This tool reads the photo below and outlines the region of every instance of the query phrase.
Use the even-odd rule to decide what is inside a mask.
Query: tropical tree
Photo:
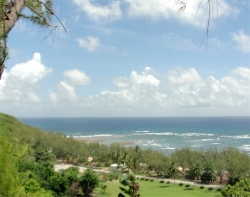
[[[82,191],[84,194],[84,195],[88,196],[94,189],[94,188],[98,187],[99,182],[99,178],[98,177],[93,171],[94,170],[88,169],[87,170],[86,169],[84,173],[79,179],[79,185],[82,189]]]
[[[171,163],[168,169],[169,173],[169,176],[172,178],[174,178],[174,184],[175,182],[176,176],[178,175],[179,171],[178,167],[176,163],[177,162],[171,161]]]
[[[195,184],[195,180],[200,178],[200,176],[202,173],[202,166],[198,161],[197,163],[193,165],[189,171],[190,175],[193,176],[194,182],[194,186]]]
[[[0,61],[0,80],[5,66],[4,63],[8,56],[7,42],[7,38],[9,33],[19,19],[23,19],[31,21],[33,23],[38,25],[38,26],[51,29],[49,34],[59,26],[51,23],[53,17],[55,17],[61,24],[64,28],[64,26],[56,15],[53,9],[52,0],[1,0],[0,5]],[[26,12],[24,12],[24,8],[28,8],[26,9],[30,11],[30,15],[26,15]]]
[[[211,163],[207,163],[204,165],[204,169],[201,175],[201,181],[205,183],[207,183],[214,182],[216,178],[215,173],[215,171],[213,165]]]
[[[240,152],[237,147],[227,147],[222,150],[222,154],[224,155],[225,162],[225,166],[228,173],[229,181],[230,184],[235,184],[237,180],[238,181],[240,177],[247,177],[245,176],[249,175],[250,169],[250,158],[248,154],[244,152]]]
[[[229,185],[221,191],[222,195],[226,197],[238,197],[240,196],[245,197],[250,196],[250,178],[241,178],[234,186],[230,185]]]
[[[24,157],[27,151],[28,150],[26,145],[20,145],[16,139],[15,138],[12,142],[8,136],[0,134],[0,196],[21,196],[20,191],[23,185],[25,180],[27,180],[28,176],[21,177],[20,173],[18,171],[18,164],[20,160]]]
[[[195,158],[196,152],[190,148],[189,147],[185,147],[181,149],[178,149],[174,152],[171,155],[171,160],[172,160],[179,164],[178,165],[182,167],[183,172],[185,173],[185,171],[188,167],[190,169],[194,164],[196,160]]]

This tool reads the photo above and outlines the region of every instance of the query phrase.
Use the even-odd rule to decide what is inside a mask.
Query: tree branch
[[[59,22],[62,26],[65,32],[67,32],[67,31],[64,25],[54,12],[54,11],[49,8],[45,3],[39,0],[36,0],[45,7],[48,12],[49,10],[49,13],[55,17]]]

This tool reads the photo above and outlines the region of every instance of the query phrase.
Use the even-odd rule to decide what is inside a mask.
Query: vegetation
[[[140,186],[138,182],[135,182],[136,178],[134,174],[130,169],[127,177],[125,177],[125,176],[121,174],[119,180],[121,184],[128,187],[128,189],[122,188],[124,187],[119,187],[121,190],[123,192],[131,197],[138,197],[140,196],[139,192],[140,188]],[[126,197],[123,194],[119,193],[118,197]]]
[[[52,0],[1,0],[0,5],[0,62],[0,80],[4,69],[4,63],[8,56],[7,42],[7,38],[9,33],[19,19],[23,19],[28,20],[33,23],[45,29],[50,29],[49,34],[58,27],[58,26],[51,23],[53,17],[57,19],[61,24],[64,27],[63,25],[53,10],[53,4]],[[28,10],[30,15],[26,15]],[[24,8],[27,10],[24,12]]]
[[[90,169],[87,169],[84,173],[80,178],[79,181],[79,185],[81,188],[84,195],[88,196],[94,189],[95,188],[97,187],[99,183],[99,179],[97,175]]]
[[[163,184],[158,182],[160,181],[155,181],[153,182],[141,180],[137,180],[140,186],[140,190],[139,192],[142,197],[173,197],[177,196],[186,197],[213,197],[221,195],[220,191],[204,189],[203,190],[198,187],[192,187],[188,188],[182,186],[182,187],[177,184],[169,183],[171,184]],[[110,182],[106,182],[107,188],[104,194],[101,193],[101,188],[97,189],[96,193],[98,197],[115,197],[119,196],[117,194],[121,192],[119,188],[122,185],[118,181],[114,181]],[[129,197],[129,194],[125,196]]]
[[[205,150],[193,150],[189,148],[185,148],[177,150],[170,155],[165,155],[162,153],[151,149],[143,150],[138,147],[124,147],[117,144],[108,145],[96,143],[90,143],[78,141],[61,133],[44,132],[39,129],[28,126],[23,124],[15,118],[5,114],[0,114],[0,196],[63,196],[90,195],[100,189],[100,195],[107,195],[113,187],[109,184],[103,184],[98,187],[100,181],[109,181],[118,179],[120,172],[126,173],[126,169],[119,168],[114,172],[106,173],[101,176],[93,172],[93,163],[96,166],[108,167],[113,163],[126,165],[131,171],[125,176],[120,176],[120,180],[123,186],[119,192],[119,184],[116,195],[120,192],[132,196],[146,195],[142,182],[149,184],[159,184],[157,188],[172,186],[172,184],[166,182],[152,181],[153,177],[166,178],[190,180],[202,182],[206,184],[214,183],[216,175],[222,181],[228,180],[228,186],[220,192],[225,196],[236,196],[245,192],[247,197],[249,190],[250,156],[233,147],[227,147],[221,150],[213,148]],[[66,170],[55,172],[54,165],[56,162],[73,164],[77,167],[72,167]],[[85,166],[92,169],[86,170],[84,174],[80,173],[77,165]],[[136,183],[132,170],[137,174],[145,175],[149,178],[138,178]],[[183,187],[178,187],[191,190],[195,188],[201,191],[198,187],[192,187],[187,183],[183,183]],[[91,156],[93,159],[91,162],[86,159]]]
[[[236,184],[232,186],[233,185],[228,185],[227,187],[222,190],[222,192],[223,196],[228,197],[236,197],[241,196],[245,197],[246,196],[250,196],[250,178],[241,178]]]

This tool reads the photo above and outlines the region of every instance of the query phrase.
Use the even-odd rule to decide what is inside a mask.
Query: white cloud
[[[52,72],[52,69],[44,66],[41,62],[41,56],[39,53],[35,53],[32,59],[24,63],[17,64],[10,69],[5,71],[0,82],[0,101],[15,105],[19,105],[21,106],[28,103],[32,104],[33,103],[42,102],[36,92],[40,87],[38,82],[50,73]]]
[[[218,79],[212,76],[203,77],[193,68],[188,69],[178,68],[172,69],[165,73],[156,73],[153,69],[146,67],[143,72],[131,71],[130,75],[126,77],[118,77],[113,80],[115,89],[104,89],[99,94],[86,96],[82,96],[76,85],[83,85],[86,81],[82,80],[84,72],[74,69],[67,71],[64,73],[68,80],[59,82],[56,87],[56,91],[49,91],[49,98],[51,102],[43,102],[35,90],[39,82],[28,77],[24,78],[29,82],[26,83],[18,78],[14,78],[9,72],[5,72],[3,78],[0,82],[0,98],[1,102],[0,111],[6,106],[1,103],[8,103],[9,108],[17,107],[17,109],[26,106],[33,111],[38,102],[42,110],[49,110],[57,116],[65,116],[69,115],[76,116],[88,115],[101,116],[121,116],[125,115],[140,116],[162,115],[166,114],[171,115],[182,115],[181,111],[186,115],[198,115],[203,113],[205,115],[235,115],[235,110],[240,115],[250,115],[246,109],[250,107],[250,68],[242,67],[235,68],[227,75]],[[34,84],[30,81],[36,81]],[[211,109],[212,113],[208,113]]]
[[[58,97],[54,92],[50,92],[49,97],[52,102],[56,102],[59,101]]]
[[[74,102],[78,101],[78,96],[77,96],[75,91],[75,87],[72,86],[63,81],[61,82],[57,85],[57,87],[58,95],[53,95],[52,100],[53,98],[53,97],[57,96],[57,98],[61,98],[59,99],[65,102]]]
[[[34,53],[32,60],[28,61],[28,62],[15,65],[10,71],[10,76],[12,76],[16,79],[29,83],[35,83],[41,79],[46,75],[52,71],[52,69],[49,69],[44,66],[41,62],[41,55],[38,53]]]
[[[56,87],[56,93],[52,91],[50,92],[49,97],[51,101],[55,104],[56,103],[66,105],[73,105],[78,103],[79,102],[79,98],[76,93],[75,86],[80,85],[87,85],[91,83],[91,80],[84,72],[77,69],[70,69],[72,70],[68,70],[63,73],[68,79],[69,80],[59,82]]]
[[[79,69],[71,69],[73,70],[68,70],[63,73],[63,74],[69,78],[68,83],[74,85],[87,85],[91,83],[91,81],[90,77],[89,77],[82,71],[77,70]]]
[[[162,80],[153,76],[147,68],[139,75],[136,71],[132,71],[129,78],[123,77],[118,77],[113,81],[117,89],[116,91],[104,91],[97,95],[92,96],[85,100],[89,106],[105,109],[117,109],[126,111],[131,109],[135,113],[145,110],[152,111],[158,110],[162,112],[171,108],[194,108],[192,109],[210,108],[225,109],[233,107],[249,107],[250,101],[250,89],[249,85],[250,81],[250,69],[248,68],[239,67],[226,76],[220,79],[217,79],[211,76],[206,78],[202,78],[197,71],[193,68],[186,70],[179,68],[168,71],[164,77],[159,75]]]
[[[179,68],[174,70],[169,71],[169,72],[167,76],[168,81],[172,84],[197,84],[197,83],[201,82],[201,78],[195,69],[193,68],[187,70],[183,70]]]
[[[135,18],[143,18],[150,19],[154,21],[161,19],[169,19],[171,18],[176,19],[183,23],[188,23],[200,27],[205,28],[207,25],[207,20],[209,16],[208,11],[208,6],[207,1],[202,1],[201,6],[200,4],[201,0],[196,0],[188,1],[184,13],[178,13],[179,6],[175,4],[176,0],[121,0],[107,1],[110,2],[106,5],[99,4],[94,0],[73,0],[73,3],[86,13],[89,18],[99,23],[101,22],[112,21],[122,19],[122,16],[132,19]],[[212,0],[210,8],[212,9],[211,14],[213,18],[223,18],[236,16],[240,12],[226,1],[222,0],[218,1]],[[214,20],[210,20],[211,24]]]
[[[239,67],[237,68],[232,71],[231,72],[230,74],[234,75],[238,76],[237,75],[243,78],[245,78],[249,80],[250,80],[250,69],[248,68],[243,67]]]
[[[180,15],[178,15],[179,19],[182,23],[184,20],[187,24],[188,23],[204,28],[207,27],[207,22],[209,15],[208,9],[209,9],[208,1],[193,0],[187,2],[187,6],[184,12]],[[212,0],[211,3],[210,10],[211,8],[210,25],[213,23],[213,18],[219,19],[220,18],[232,17],[238,15],[239,11],[235,8],[231,6],[228,2],[224,0],[218,1],[214,1]]]
[[[102,5],[99,4],[92,0],[73,0],[73,4],[74,3],[82,10],[86,13],[89,18],[96,21],[97,22],[101,22],[117,20],[121,18],[122,14],[122,12],[120,8],[120,2],[118,1],[112,1],[107,5],[102,6]]]
[[[86,37],[88,38],[78,38],[77,41],[80,47],[85,48],[90,52],[97,51],[102,45],[99,39],[99,38],[91,36]]]
[[[237,33],[231,33],[232,38],[237,44],[237,46],[238,50],[239,50],[245,53],[250,53],[250,35],[246,34],[243,30],[241,30]]]

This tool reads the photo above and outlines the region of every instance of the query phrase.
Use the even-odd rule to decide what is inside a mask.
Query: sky
[[[168,117],[175,116],[179,117],[188,116],[250,116],[250,0],[212,0],[211,13],[208,31],[208,40],[206,36],[208,20],[208,8],[207,1],[193,0],[187,0],[187,5],[184,12],[178,12],[178,6],[174,5],[175,0],[53,0],[54,8],[56,14],[67,29],[66,33],[54,17],[52,23],[60,26],[53,31],[42,29],[27,21],[19,20],[8,36],[9,58],[6,62],[6,69],[0,81],[0,111],[17,117]],[[29,13],[27,9],[23,12]]]

